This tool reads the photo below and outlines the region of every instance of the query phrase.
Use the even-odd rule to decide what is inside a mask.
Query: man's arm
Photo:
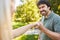
[[[16,29],[12,31],[13,35],[12,33],[13,37],[16,37],[22,34],[28,30],[29,29],[33,27],[34,26],[36,25],[34,24],[31,24],[24,26]]]
[[[53,32],[44,27],[42,23],[40,22],[36,25],[38,25],[40,30],[45,33],[45,34],[53,40],[60,40],[60,34],[55,32]]]

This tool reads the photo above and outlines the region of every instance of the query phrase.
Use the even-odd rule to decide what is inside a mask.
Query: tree
[[[56,13],[60,15],[60,0],[49,0],[51,4],[52,10]]]
[[[31,22],[33,22],[38,20],[39,18],[39,12],[35,2],[33,1],[29,1],[31,2],[28,2],[22,5],[17,7],[16,13],[15,18],[16,16],[16,22],[18,20],[22,22],[28,22],[26,23]]]
[[[26,0],[26,1],[27,2],[22,5],[17,6],[17,7],[14,17],[14,22],[19,22],[25,24],[25,23],[28,24],[31,22],[35,22],[39,20],[40,19],[40,15],[38,9],[36,5],[36,1],[32,0],[28,1],[30,0]],[[19,26],[20,26],[20,25],[19,24]]]

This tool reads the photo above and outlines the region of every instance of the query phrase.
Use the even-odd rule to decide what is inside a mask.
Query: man
[[[40,40],[60,40],[60,16],[59,16],[52,11],[51,8],[50,3],[46,0],[42,0],[38,2],[37,5],[41,14],[43,14],[41,15],[45,17],[42,17],[41,23],[40,21],[39,23],[38,21],[37,26],[42,33],[40,35]]]

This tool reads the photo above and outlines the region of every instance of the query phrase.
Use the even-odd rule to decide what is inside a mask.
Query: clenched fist
[[[37,28],[41,30],[44,26],[42,22],[37,22],[35,28]]]

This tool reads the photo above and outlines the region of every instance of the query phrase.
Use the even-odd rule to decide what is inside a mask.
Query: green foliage
[[[20,20],[18,21],[24,22],[28,22],[26,23],[30,22],[34,22],[38,20],[39,19],[39,15],[38,12],[39,14],[38,9],[35,2],[31,1],[32,2],[28,2],[22,5],[17,7],[16,13],[15,17],[16,15],[16,20],[14,21]]]
[[[14,39],[15,40],[38,40],[38,35],[34,34],[35,35],[23,35]]]
[[[28,1],[30,0],[26,0],[27,2],[25,4],[17,6],[16,12],[15,13],[13,17],[13,27],[14,29],[25,25],[30,23],[31,22],[35,22],[39,20],[40,19],[40,15],[38,9],[36,5],[36,1],[32,0]]]
[[[27,23],[19,22],[12,22],[13,28],[14,29],[19,28],[19,27],[27,25]]]
[[[56,13],[60,15],[60,0],[50,0],[51,6],[53,11]]]

